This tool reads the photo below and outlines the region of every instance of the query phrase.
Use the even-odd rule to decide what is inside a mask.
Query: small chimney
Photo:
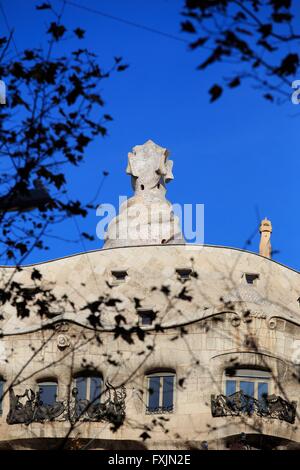
[[[270,238],[271,240],[272,226],[271,221],[266,218],[264,218],[261,222],[259,230],[261,235],[260,243],[259,248],[259,254],[264,257],[271,258],[271,243]]]

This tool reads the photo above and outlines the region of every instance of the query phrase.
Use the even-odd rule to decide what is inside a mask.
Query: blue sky
[[[133,146],[151,139],[170,150],[174,166],[174,181],[168,185],[168,199],[175,203],[205,204],[205,243],[243,248],[258,223],[257,216],[270,218],[273,224],[272,247],[280,252],[273,259],[300,271],[299,226],[299,140],[300,110],[290,102],[280,107],[263,100],[258,91],[246,86],[228,92],[219,100],[211,105],[207,91],[218,79],[220,72],[223,76],[230,75],[227,67],[221,66],[202,72],[196,70],[199,60],[197,53],[188,51],[187,44],[140,29],[67,5],[64,14],[64,24],[71,28],[79,26],[86,30],[86,36],[81,45],[92,49],[99,57],[100,64],[110,66],[113,56],[122,56],[130,66],[125,72],[113,76],[103,84],[103,97],[106,103],[105,111],[114,117],[107,137],[97,139],[87,150],[85,163],[79,168],[70,168],[66,174],[70,196],[88,201],[94,197],[102,177],[103,169],[110,173],[99,195],[98,202],[117,204],[119,195],[132,195],[130,179],[125,173],[128,152]],[[180,14],[183,0],[73,0],[79,4],[187,39],[180,31]],[[2,0],[10,26],[15,28],[15,40],[18,48],[37,46],[44,43],[44,27],[49,19],[47,12],[36,12],[35,7],[36,1]],[[27,262],[38,262],[83,251],[83,245],[48,238],[49,251],[33,252]],[[79,238],[73,219],[53,228],[53,234],[70,239]],[[93,212],[87,219],[78,219],[79,230],[94,233],[99,220]],[[101,249],[102,241],[85,242],[85,249]],[[250,251],[258,251],[259,237],[258,233],[249,247]],[[1,36],[7,30],[4,21],[0,15]],[[73,46],[72,42],[65,41],[65,52]],[[53,5],[59,7],[61,0],[53,0]]]

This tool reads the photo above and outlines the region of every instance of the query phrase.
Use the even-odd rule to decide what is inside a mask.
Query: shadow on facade
[[[224,448],[231,450],[300,450],[300,444],[294,441],[275,436],[268,435],[262,434],[248,434],[243,436],[242,434],[231,435],[224,438],[223,442]]]
[[[146,450],[145,444],[132,440],[120,440],[98,439],[70,439],[66,442],[60,438],[33,438],[31,439],[18,439],[6,441],[2,441],[0,444],[0,451],[5,450],[80,450],[119,450],[117,451],[126,450]]]

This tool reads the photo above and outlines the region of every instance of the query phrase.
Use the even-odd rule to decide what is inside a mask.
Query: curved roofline
[[[30,264],[19,265],[25,268],[37,266],[50,263],[61,260],[71,258],[77,256],[100,252],[104,252],[112,250],[134,248],[144,248],[156,246],[163,247],[168,247],[172,246],[181,247],[189,246],[215,248],[239,251],[239,252],[251,254],[268,261],[276,264],[290,270],[300,275],[300,272],[295,269],[277,261],[263,256],[258,253],[243,249],[235,247],[224,246],[220,245],[200,244],[190,244],[186,243],[184,244],[163,244],[139,245],[125,246],[105,248],[101,248],[93,250],[79,252],[73,254],[52,259]],[[12,269],[18,267],[18,265],[8,265],[6,266],[0,265],[0,268]]]

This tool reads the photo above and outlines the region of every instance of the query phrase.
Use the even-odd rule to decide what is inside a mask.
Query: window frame
[[[156,318],[156,314],[153,309],[149,308],[139,308],[137,309],[138,319],[138,325],[141,327],[148,327],[153,326],[153,324]],[[146,316],[147,314],[149,319],[150,317],[150,323],[143,324],[143,318],[147,317]]]
[[[260,273],[248,272],[244,272],[244,274],[243,274],[246,284],[246,285],[253,286],[257,286],[258,283],[260,279]],[[251,282],[248,281],[252,280],[251,281]]]
[[[234,381],[236,384],[236,393],[241,390],[240,383],[243,382],[250,382],[254,384],[254,394],[253,398],[259,401],[258,394],[258,383],[268,383],[268,396],[273,394],[273,386],[272,375],[270,370],[262,369],[257,369],[249,367],[242,367],[236,368],[236,371],[242,371],[240,370],[246,371],[248,370],[252,372],[257,372],[257,376],[253,375],[254,376],[248,375],[250,376],[244,375],[240,375],[236,372],[235,374],[231,375],[227,375],[226,370],[224,372],[224,387],[223,385],[224,394],[226,397],[231,395],[227,395],[226,391],[227,385],[227,381]],[[258,374],[262,372],[270,375],[263,377]]]
[[[128,268],[123,268],[125,269],[112,269],[110,272],[110,280],[112,284],[112,285],[116,286],[127,282],[129,278]],[[124,276],[121,276],[121,274],[124,274]]]
[[[193,271],[194,270],[190,267],[180,267],[175,269],[176,275],[177,275],[177,279],[181,281],[181,282],[185,282],[191,279]]]
[[[147,373],[145,376],[146,394],[146,404],[145,409],[147,415],[158,414],[170,414],[176,412],[176,372],[172,371],[173,370],[168,371],[164,370],[165,371],[159,371]],[[159,408],[162,408],[163,398],[163,377],[173,376],[173,407],[171,411],[166,410],[162,410],[158,412],[152,411],[149,410],[150,386],[150,379],[153,377],[160,377],[159,396]]]

